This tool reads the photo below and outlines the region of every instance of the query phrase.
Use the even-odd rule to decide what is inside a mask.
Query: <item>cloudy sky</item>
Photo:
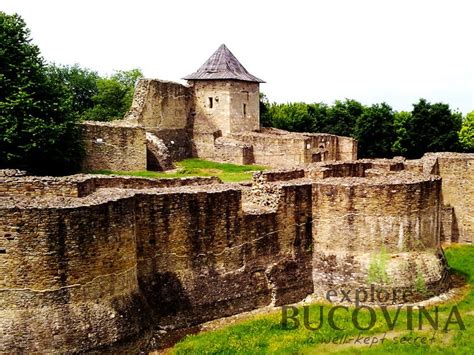
[[[471,0],[315,0],[311,1],[217,0],[122,1],[94,0],[0,0],[0,10],[9,13],[19,13],[31,29],[34,42],[39,45],[46,60],[62,64],[79,64],[107,75],[115,69],[142,68],[144,76],[176,81],[196,69],[224,42],[251,73],[267,81],[261,88],[271,101],[281,102],[296,101],[332,103],[336,99],[352,98],[367,104],[385,101],[398,110],[408,110],[421,96],[431,101],[450,103],[451,107],[466,113],[474,109],[474,28],[472,24],[474,5]]]

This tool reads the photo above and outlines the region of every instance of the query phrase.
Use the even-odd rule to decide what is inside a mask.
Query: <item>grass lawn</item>
[[[147,177],[156,178],[177,178],[195,176],[216,176],[225,182],[241,182],[251,180],[253,172],[267,169],[263,166],[253,165],[238,165],[226,163],[220,163],[198,159],[187,159],[176,163],[175,164],[178,170],[170,172],[138,171],[131,172],[102,170],[93,171],[90,173],[112,175],[110,174]]]
[[[391,331],[388,327],[381,309],[375,305],[376,322],[372,329],[364,331],[358,330],[351,320],[352,309],[347,313],[343,310],[335,313],[335,323],[345,330],[337,331],[328,326],[327,315],[331,305],[314,304],[309,307],[310,319],[314,326],[319,325],[319,311],[322,306],[324,314],[322,327],[318,330],[309,330],[302,326],[294,329],[286,329],[281,326],[281,312],[255,316],[246,320],[218,330],[206,332],[186,337],[170,351],[174,354],[233,354],[237,353],[246,354],[322,354],[333,352],[340,354],[379,354],[383,353],[404,354],[474,354],[474,294],[472,287],[474,280],[474,246],[451,246],[445,251],[448,261],[453,271],[464,276],[468,284],[468,295],[460,300],[453,300],[439,306],[439,329],[435,331],[423,317],[423,329],[419,331],[419,311],[413,310],[413,330],[407,330],[407,307],[402,307],[395,326]],[[370,337],[370,342],[377,337],[378,344],[371,345],[337,344],[332,343],[335,337],[340,337],[345,335],[349,338]],[[461,330],[458,323],[449,324],[447,332],[444,329],[453,305],[458,307],[465,330]],[[362,310],[358,318],[362,327],[369,324],[370,318],[367,310]],[[395,318],[396,309],[389,309],[391,320]],[[428,313],[435,318],[434,307],[428,307]],[[303,323],[302,308],[300,308],[299,322]],[[385,332],[385,340],[380,342]],[[422,344],[423,337],[427,344]]]

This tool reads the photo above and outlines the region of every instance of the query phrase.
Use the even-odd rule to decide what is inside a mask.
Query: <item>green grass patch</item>
[[[177,178],[199,176],[203,177],[216,176],[225,182],[243,182],[251,180],[253,172],[268,169],[264,166],[254,165],[239,165],[227,163],[220,163],[198,159],[188,159],[175,163],[177,170],[169,172],[139,171],[121,171],[99,170],[90,172],[96,174],[134,176],[153,178]]]
[[[419,330],[418,310],[413,311],[413,329],[408,331],[406,306],[401,309],[395,326],[391,331],[387,325],[383,312],[379,307],[374,307],[376,314],[376,322],[371,330],[361,331],[354,326],[351,318],[353,307],[347,312],[337,312],[334,321],[344,330],[338,331],[328,325],[327,314],[332,306],[327,304],[313,304],[309,306],[310,321],[315,325],[319,324],[319,311],[323,310],[323,324],[319,330],[308,330],[303,325],[290,330],[281,325],[281,312],[255,316],[218,330],[187,336],[170,351],[174,354],[286,354],[321,354],[332,352],[343,354],[379,354],[383,353],[402,354],[474,354],[474,293],[471,288],[474,281],[474,246],[451,246],[446,251],[446,256],[453,271],[466,277],[469,290],[467,296],[460,300],[452,300],[438,306],[439,316],[439,329],[435,332],[424,317],[423,329]],[[330,341],[337,337],[356,337],[360,334],[364,337],[376,336],[380,340],[384,333],[387,333],[384,343],[371,345],[335,344]],[[456,304],[466,329],[460,330],[458,324],[450,324],[447,331],[443,330],[451,309]],[[368,311],[361,311],[358,318],[362,326],[369,324],[370,319]],[[300,307],[298,320],[303,323],[303,308]],[[396,309],[390,308],[388,313],[393,321]],[[427,307],[427,311],[434,317],[434,307]],[[411,341],[401,343],[402,337],[411,337]],[[427,339],[427,344],[420,343],[421,337]],[[418,344],[412,341],[419,336]]]

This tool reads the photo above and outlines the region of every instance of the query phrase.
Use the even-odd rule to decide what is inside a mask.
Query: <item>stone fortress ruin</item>
[[[172,167],[172,161],[193,157],[240,164],[256,164],[274,167],[291,166],[324,160],[355,160],[357,155],[357,144],[352,138],[325,134],[296,133],[260,127],[259,116],[259,85],[263,81],[249,73],[225,45],[221,45],[213,55],[195,72],[185,77],[189,85],[152,79],[141,79],[137,84],[131,109],[124,119],[108,123],[87,122],[83,127],[86,152],[84,170],[166,170]]]
[[[228,97],[223,92],[224,82],[218,82],[212,95],[202,88],[201,109],[189,86],[144,79],[139,83],[133,109],[126,119],[115,123],[85,123],[84,131],[88,152],[85,165],[101,169],[138,170],[154,164],[162,168],[180,157],[197,156],[226,161],[257,162],[280,168],[256,173],[250,183],[224,184],[217,178],[156,179],[82,174],[65,177],[20,176],[14,171],[2,171],[0,182],[0,352],[73,352],[100,351],[129,346],[144,349],[159,345],[160,334],[270,305],[277,306],[323,296],[329,290],[375,286],[379,291],[411,290],[409,301],[414,302],[442,293],[450,287],[450,279],[441,243],[472,243],[474,236],[474,154],[429,153],[419,160],[389,159],[356,160],[356,142],[348,138],[328,135],[296,134],[271,130],[254,130],[254,123],[242,124],[234,131],[232,122],[205,110],[210,97],[232,110],[233,94],[237,95],[235,109],[242,115],[246,97],[240,91],[245,83],[234,83],[229,78]],[[249,102],[245,112],[252,122],[255,107]],[[172,126],[171,122],[183,118],[184,127]],[[416,284],[421,278],[427,289],[418,291]],[[227,49],[221,47],[216,53],[228,57]],[[189,80],[199,80],[199,74],[192,74]],[[379,268],[374,278],[374,265]]]

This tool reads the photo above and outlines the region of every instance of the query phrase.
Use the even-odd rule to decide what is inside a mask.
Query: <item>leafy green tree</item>
[[[474,152],[474,110],[473,112],[468,113],[464,120],[463,120],[461,129],[459,132],[459,137],[460,143],[463,149],[464,150],[470,152]]]
[[[312,132],[314,122],[308,111],[308,105],[304,103],[289,103],[287,104],[272,104],[269,109],[268,113],[271,118],[272,126],[290,131],[299,132]]]
[[[91,109],[95,105],[92,99],[98,92],[97,82],[100,77],[96,72],[82,68],[78,65],[66,66],[50,64],[47,68],[48,75],[62,85],[62,89],[71,101],[71,109],[80,116],[87,110]]]
[[[30,33],[24,21],[17,15],[8,15],[0,11],[0,167],[22,168],[38,174],[60,174],[78,170],[82,152],[80,132],[77,123],[77,116],[72,113],[70,96],[65,95],[57,80],[47,75],[46,67],[37,46],[31,43]]]
[[[139,69],[133,69],[129,71],[119,71],[109,77],[97,79],[97,93],[92,97],[93,107],[86,111],[82,114],[83,119],[89,120],[106,121],[110,121],[116,119],[121,119],[129,109],[131,105],[136,81],[143,76],[143,75]]]
[[[408,122],[412,119],[411,112],[403,111],[399,112],[394,112],[394,121],[393,125],[394,129],[395,139],[392,145],[392,151],[394,155],[398,155],[403,156],[406,154],[407,149],[404,145],[408,138],[407,131],[407,126]]]
[[[344,101],[336,101],[334,105],[330,107],[327,113],[327,119],[322,126],[322,132],[345,136],[353,136],[356,122],[358,118],[362,115],[364,108],[362,104],[354,100],[347,99]]]
[[[328,116],[329,106],[323,103],[313,103],[307,105],[309,114],[312,119],[312,128],[311,132],[324,132],[327,127]]]
[[[369,107],[365,108],[361,115],[357,119],[354,131],[354,136],[358,141],[358,152],[360,158],[391,157],[392,155],[392,145],[395,137],[394,133],[393,120],[394,114],[392,108],[385,103],[380,104],[375,104]]]
[[[406,125],[407,131],[406,139],[401,142],[402,147],[406,149],[406,156],[409,158],[420,158],[425,152],[448,151],[455,151],[459,150],[458,133],[461,127],[462,116],[456,112],[451,112],[449,105],[441,103],[432,104],[421,98],[418,103],[413,105],[413,109],[411,114],[411,118]]]

